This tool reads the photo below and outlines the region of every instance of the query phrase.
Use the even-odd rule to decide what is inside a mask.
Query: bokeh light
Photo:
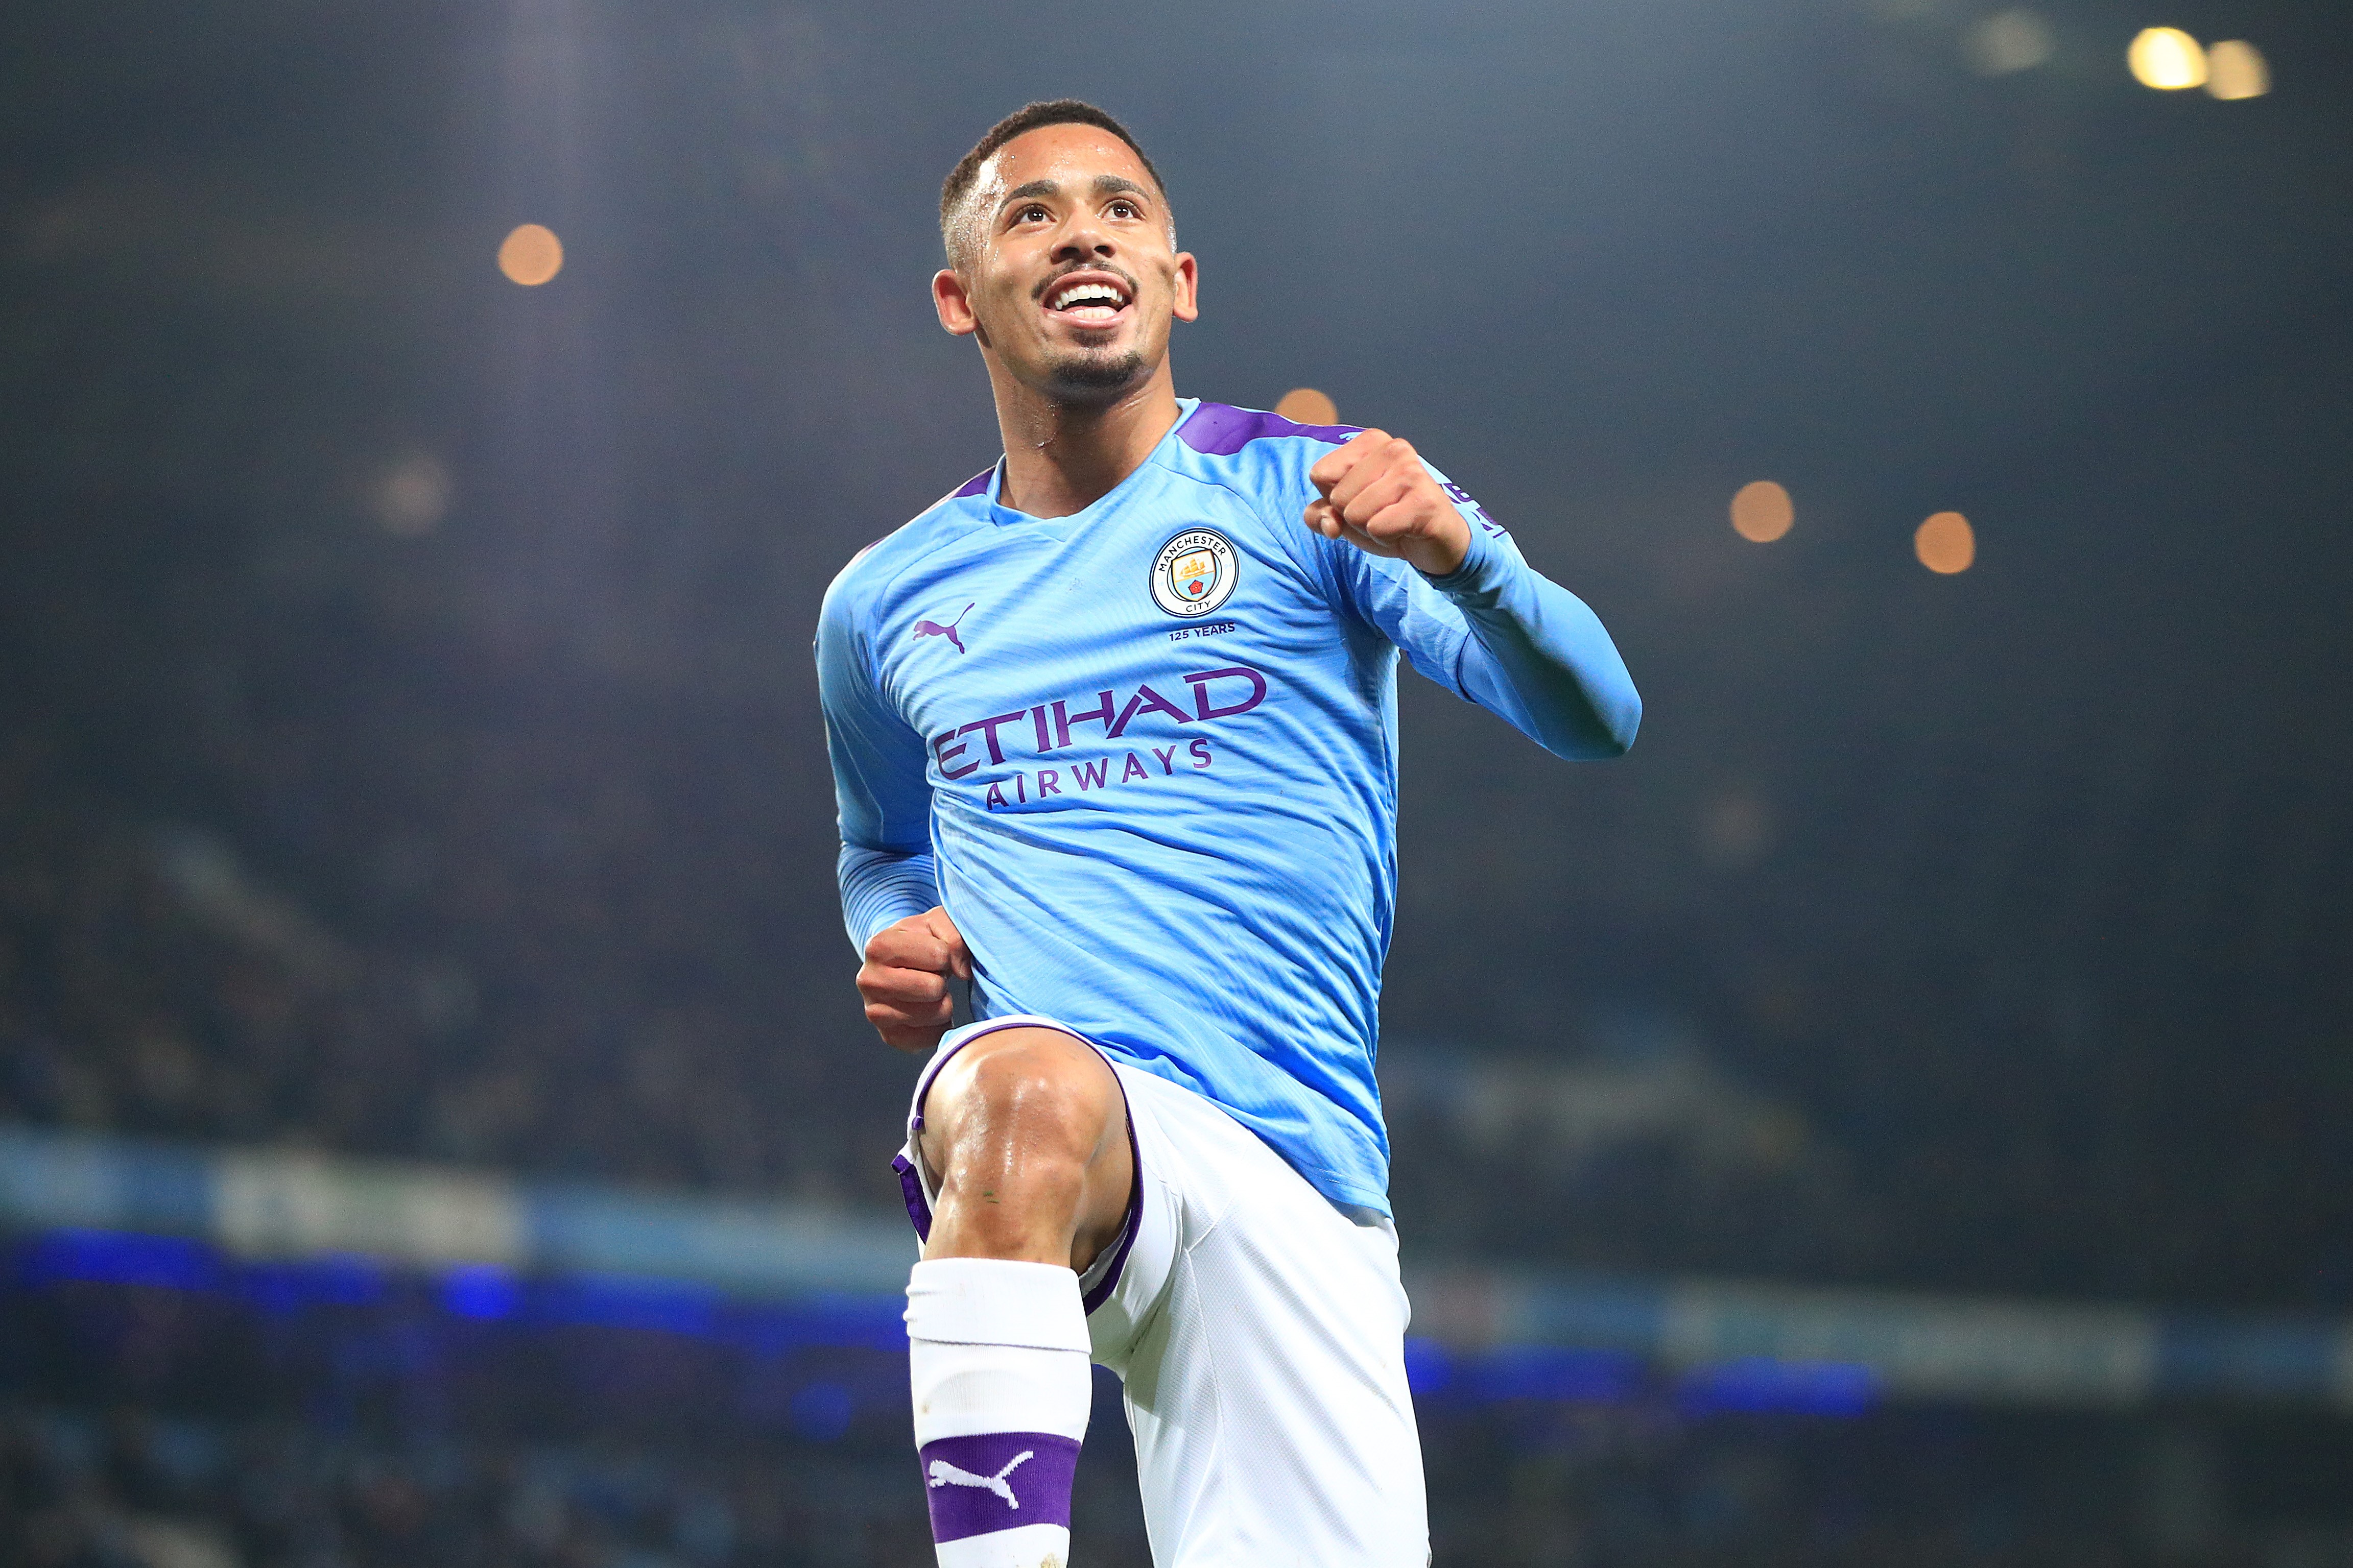
[[[517,226],[507,235],[497,254],[500,269],[511,280],[521,285],[533,287],[544,284],[559,274],[565,261],[561,240],[549,227],[534,223],[525,223]]]
[[[1731,500],[1730,514],[1733,528],[1745,539],[1759,543],[1778,541],[1788,532],[1794,521],[1793,503],[1784,486],[1770,480],[1756,480],[1743,486]]]
[[[1328,395],[1312,388],[1301,387],[1287,392],[1275,406],[1274,412],[1282,417],[1304,425],[1330,425],[1337,423],[1337,406]]]
[[[446,463],[429,452],[417,452],[399,458],[385,467],[376,480],[371,498],[373,511],[385,531],[397,536],[415,537],[428,533],[443,520],[451,498],[451,477]]]
[[[2048,22],[2036,12],[2015,7],[1984,18],[1968,31],[1963,41],[1964,54],[1974,69],[1986,76],[2006,75],[2039,67],[2050,61],[2055,44]]]
[[[2242,39],[2219,41],[2207,51],[2209,75],[2205,86],[2208,93],[2218,100],[2241,100],[2263,96],[2270,90],[2271,83],[2267,59],[2254,45]]]
[[[2191,35],[2174,27],[2154,27],[2142,30],[2133,40],[2127,51],[2127,62],[2134,78],[2147,87],[2162,90],[2177,90],[2198,87],[2208,79],[2208,60],[2204,50]]]
[[[1698,826],[1698,847],[1703,862],[1715,870],[1732,871],[1746,869],[1761,861],[1772,847],[1775,824],[1770,805],[1750,790],[1736,788],[1715,797],[1703,808]]]
[[[1941,574],[1955,574],[1968,570],[1973,563],[1976,550],[1974,532],[1967,519],[1957,511],[1943,511],[1929,516],[1915,532],[1915,550],[1919,561],[1931,571]]]

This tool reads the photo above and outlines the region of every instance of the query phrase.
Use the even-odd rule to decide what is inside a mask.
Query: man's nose
[[[1077,222],[1069,226],[1060,238],[1053,253],[1053,259],[1058,261],[1078,259],[1090,257],[1108,257],[1113,254],[1114,247],[1109,236],[1089,222]]]

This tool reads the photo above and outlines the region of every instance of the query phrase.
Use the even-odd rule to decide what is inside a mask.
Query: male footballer
[[[925,1052],[899,1166],[923,1249],[907,1290],[914,1435],[942,1568],[1059,1568],[1068,1561],[1071,1489],[1097,1361],[1123,1377],[1153,1554],[1162,1568],[1424,1568],[1429,1540],[1375,1063],[1378,985],[1395,905],[1396,657],[1567,759],[1617,756],[1633,742],[1641,703],[1607,632],[1585,604],[1530,569],[1503,530],[1403,440],[1176,396],[1167,353],[1172,323],[1197,318],[1197,274],[1152,162],[1109,114],[1067,100],[1030,105],[992,128],[945,180],[934,303],[944,330],[978,344],[1003,436],[1003,459],[851,561],[826,596],[816,647],[839,807],[841,893],[867,1015],[891,1046]],[[951,1029],[950,977],[971,980],[976,1022]]]

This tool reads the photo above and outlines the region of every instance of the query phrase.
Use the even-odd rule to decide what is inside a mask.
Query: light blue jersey
[[[1333,1202],[1387,1212],[1388,1144],[1375,1078],[1380,970],[1390,938],[1396,880],[1396,655],[1567,758],[1617,755],[1632,742],[1641,704],[1611,639],[1586,605],[1528,568],[1504,531],[1440,476],[1472,528],[1470,556],[1444,580],[1321,535],[1303,521],[1313,464],[1356,432],[1187,399],[1176,425],[1136,471],[1082,512],[1045,521],[997,505],[1000,464],[852,560],[826,596],[816,647],[839,806],[842,897],[851,940],[942,903],[972,949],[979,1014],[1042,1014],[1082,1032],[1113,1058],[1202,1093],[1255,1131]]]

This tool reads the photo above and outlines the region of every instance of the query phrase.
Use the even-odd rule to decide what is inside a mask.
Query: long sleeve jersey
[[[1458,571],[1440,579],[1320,534],[1303,521],[1312,466],[1356,430],[1297,425],[1272,415],[1185,399],[1177,423],[1134,473],[1079,513],[1040,520],[999,504],[1000,463],[852,560],[826,595],[816,655],[839,809],[841,896],[851,942],[942,903],[973,952],[980,1015],[1039,1014],[1071,1028],[1116,1059],[1200,1092],[1257,1132],[1334,1203],[1387,1213],[1388,1145],[1375,1076],[1380,971],[1391,935],[1396,885],[1397,657],[1567,758],[1615,756],[1632,742],[1641,702],[1608,633],[1584,603],[1529,568],[1504,531],[1458,488],[1437,476],[1472,526],[1472,549]]]

